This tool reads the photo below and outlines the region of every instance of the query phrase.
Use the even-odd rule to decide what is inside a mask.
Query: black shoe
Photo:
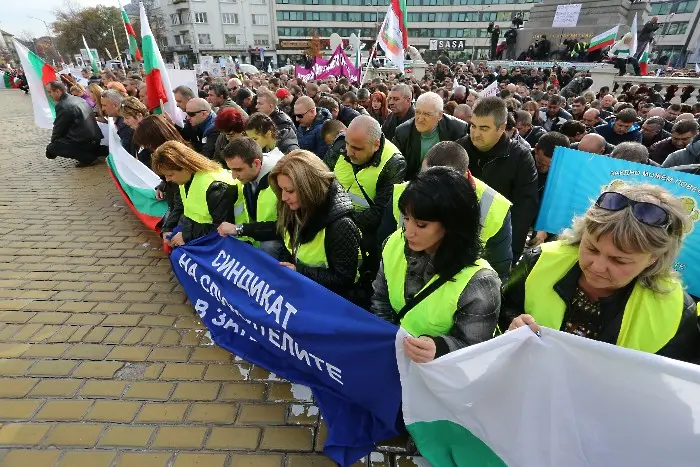
[[[76,168],[81,168],[90,166],[96,163],[97,162],[96,158],[95,160],[88,162],[79,162],[76,164]]]
[[[46,156],[46,158],[51,160],[56,159],[57,156],[49,153],[47,151]]]

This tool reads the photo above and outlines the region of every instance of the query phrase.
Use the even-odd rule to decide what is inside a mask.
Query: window
[[[204,45],[211,45],[211,41],[210,34],[204,34],[200,33],[199,35],[198,33],[198,43]]]
[[[239,36],[235,34],[224,34],[224,39],[225,45],[237,45],[241,43],[240,36]]]
[[[252,17],[252,24],[255,25],[268,25],[268,20],[267,15],[263,14],[253,14]]]
[[[222,24],[238,24],[238,15],[234,13],[222,13]]]
[[[680,14],[685,13],[692,13],[695,9],[697,4],[697,0],[693,0],[689,1],[679,2],[676,9],[676,13]]]
[[[254,5],[265,5],[267,4],[267,0],[251,0],[251,2],[250,3]]]
[[[257,46],[269,46],[270,44],[269,36],[265,35],[257,35],[257,34],[253,37],[254,41],[254,45]]]
[[[171,24],[174,25],[178,25],[182,24],[182,19],[180,15],[178,14],[172,14],[170,15],[171,19]]]
[[[220,3],[230,3],[234,4],[237,3],[237,0],[219,0]]]
[[[207,23],[207,13],[203,12],[205,13],[194,13],[194,23],[200,24],[203,23]]]
[[[490,13],[484,12],[482,15],[481,21],[485,22],[490,21],[495,21],[496,17],[496,13],[494,12],[488,12]]]

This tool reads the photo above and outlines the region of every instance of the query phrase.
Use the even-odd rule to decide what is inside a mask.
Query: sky
[[[40,20],[28,18],[31,16],[38,18],[50,24],[55,20],[53,12],[56,8],[60,8],[64,5],[64,0],[0,0],[0,29],[15,35],[20,35],[24,30],[29,31],[37,37],[46,36],[47,34],[45,25]],[[75,3],[84,7],[97,5],[118,6],[120,0],[73,0]],[[130,3],[130,0],[122,0],[122,4]]]

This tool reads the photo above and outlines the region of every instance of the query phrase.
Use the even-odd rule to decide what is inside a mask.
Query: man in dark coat
[[[658,22],[658,17],[654,16],[647,22],[645,24],[640,32],[639,31],[637,49],[635,54],[635,58],[639,59],[644,52],[646,45],[650,43],[653,40],[654,34],[661,26]]]
[[[399,84],[392,87],[387,97],[388,107],[391,112],[386,118],[382,127],[382,132],[388,140],[393,140],[396,129],[398,126],[414,117],[415,110],[412,104],[412,91],[411,87],[405,84]]]
[[[497,49],[500,37],[500,28],[498,25],[494,25],[494,22],[490,22],[487,31],[490,35],[490,56],[491,60],[494,60],[496,56],[496,49]]]
[[[46,89],[50,97],[54,100],[56,116],[54,121],[51,141],[46,149],[46,158],[53,159],[59,156],[74,159],[78,162],[76,166],[81,167],[91,165],[98,157],[102,135],[99,127],[96,122],[93,111],[84,99],[74,96],[67,92],[65,85],[59,81],[47,83]]]
[[[214,125],[215,114],[213,112],[209,103],[202,98],[193,98],[187,102],[186,107],[189,118],[189,122],[193,129],[192,139],[190,141],[194,149],[201,154],[211,159],[214,159],[215,149],[215,143],[219,136],[220,132]]]
[[[637,122],[637,114],[633,109],[627,108],[620,111],[616,116],[614,121],[602,124],[595,127],[595,132],[603,137],[609,144],[616,145],[625,142],[636,142],[641,143],[642,139],[641,127]]]
[[[435,93],[428,92],[420,95],[416,103],[415,117],[400,125],[396,130],[393,142],[406,160],[406,180],[413,180],[420,170],[423,159],[428,150],[436,144],[442,141],[455,141],[467,134],[467,127],[465,122],[443,113],[443,99]]]
[[[469,168],[471,173],[514,203],[511,210],[513,262],[519,259],[524,248],[528,233],[537,215],[539,203],[538,190],[538,176],[531,150],[514,140],[510,140],[505,133],[507,118],[507,108],[505,103],[500,97],[483,97],[474,108],[469,135],[456,141],[466,149],[469,155]]]

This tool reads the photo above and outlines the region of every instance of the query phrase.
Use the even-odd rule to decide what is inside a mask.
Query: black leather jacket
[[[411,119],[398,126],[394,136],[393,141],[404,157],[406,161],[406,180],[413,180],[420,171],[421,165],[421,135],[415,127],[414,118]],[[440,141],[455,141],[461,138],[467,134],[467,127],[466,123],[444,113],[442,118],[438,123],[438,133]]]
[[[361,235],[359,229],[352,220],[353,205],[347,193],[342,189],[337,181],[333,181],[329,189],[325,203],[318,207],[311,219],[302,228],[300,232],[300,240],[302,244],[312,241],[318,232],[326,228],[324,244],[328,267],[315,267],[299,264],[295,265],[298,272],[321,285],[342,296],[347,296],[354,287],[358,266]],[[279,260],[292,263],[292,254],[285,247]]]
[[[96,122],[94,114],[89,104],[83,98],[64,93],[60,100],[56,103],[55,108],[56,116],[54,121],[51,139],[52,142],[60,140],[69,143],[88,143],[95,142],[99,143],[102,137],[101,131]]]
[[[667,357],[697,364],[700,357],[700,329],[697,312],[696,305],[691,297],[685,292],[683,314],[676,334],[657,354]],[[500,330],[506,330],[514,318],[525,313],[525,282],[540,256],[541,248],[537,247],[525,252],[521,261],[513,271],[510,279],[504,287],[499,322]],[[621,327],[625,307],[634,287],[634,282],[611,296],[600,300],[602,324],[598,340],[611,344],[616,343]],[[554,289],[566,304],[570,303],[574,295],[581,273],[577,262],[569,272],[555,284]]]

